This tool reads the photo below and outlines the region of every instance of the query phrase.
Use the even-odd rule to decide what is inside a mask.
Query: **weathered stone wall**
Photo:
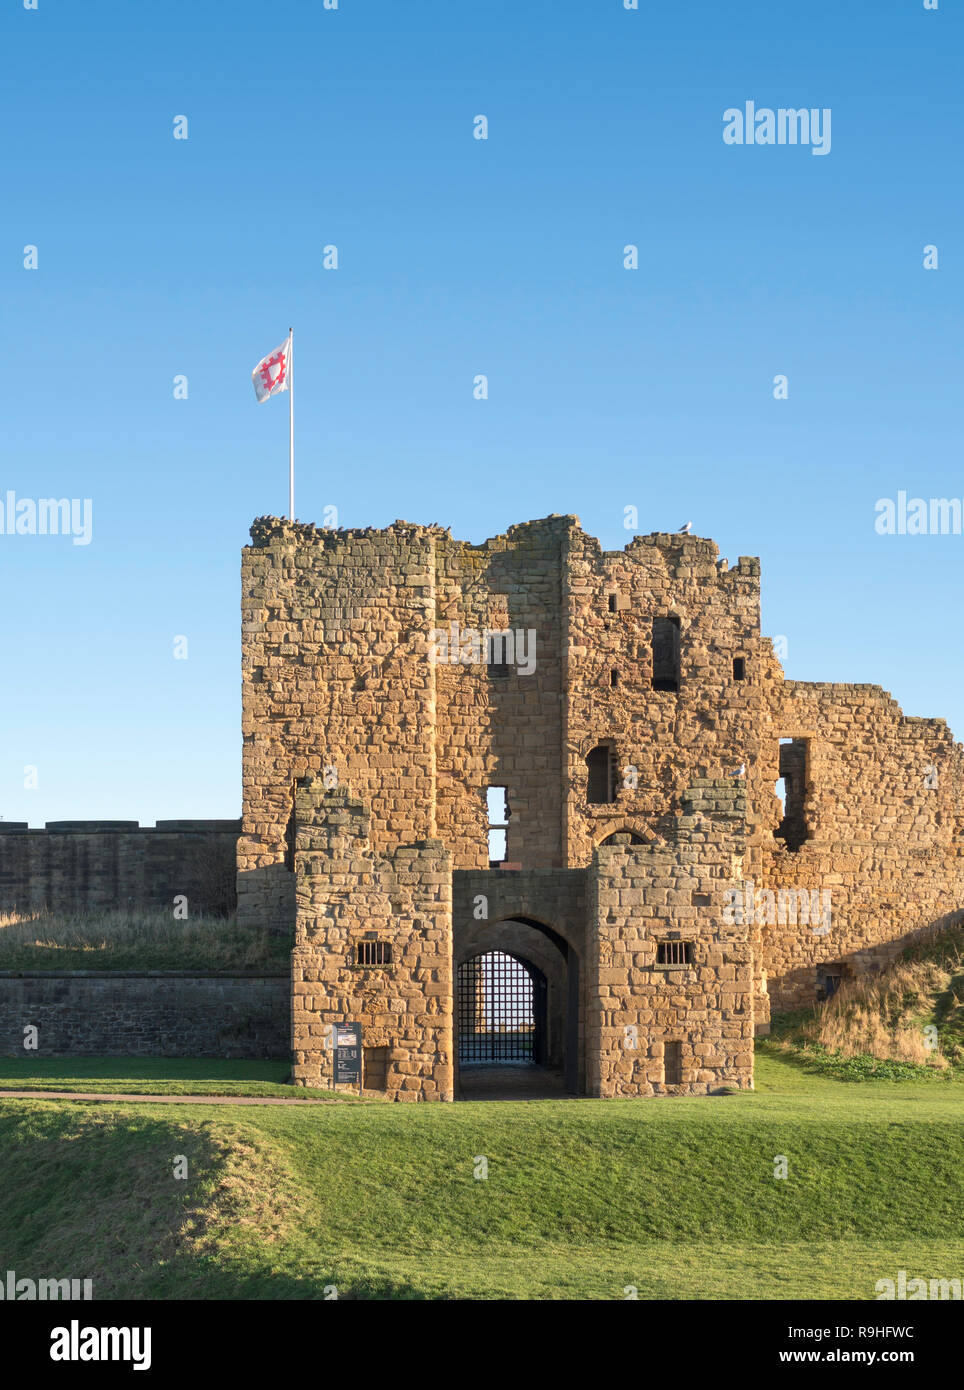
[[[757,804],[755,831],[748,851],[746,876],[760,895],[754,916],[774,916],[767,894],[805,889],[822,896],[818,920],[795,920],[753,922],[758,964],[758,997],[768,993],[775,1011],[812,1004],[821,967],[838,966],[844,976],[884,965],[918,935],[961,919],[964,905],[964,767],[962,753],[943,720],[907,718],[887,692],[875,686],[785,681],[773,662],[758,757],[749,771],[751,795]],[[793,851],[775,837],[780,827],[780,807],[773,790],[780,773],[780,738],[805,740],[806,762],[802,817],[807,838]]]
[[[648,839],[664,837],[693,778],[723,776],[755,754],[761,706],[759,561],[744,557],[730,570],[711,541],[688,536],[659,534],[637,537],[622,552],[602,552],[598,542],[575,529],[568,556],[566,594],[568,637],[567,662],[563,683],[566,714],[566,863],[588,866],[594,846],[616,830],[631,829]],[[679,691],[653,689],[653,620],[659,616],[679,619]],[[618,776],[614,803],[588,804],[586,753],[605,740],[611,742]],[[738,656],[745,662],[745,678],[735,679],[733,663]]]
[[[370,808],[372,843],[378,853],[435,834],[435,705],[428,637],[434,614],[435,563],[432,531],[399,523],[386,531],[337,533],[263,518],[252,527],[253,545],[244,551],[242,567],[243,830],[238,852],[238,920],[289,927],[294,916],[292,820],[296,783],[307,775],[326,776],[329,785],[347,785]]]
[[[237,844],[241,821],[219,820],[158,821],[155,827],[140,827],[137,822],[74,821],[48,822],[44,830],[29,829],[26,824],[0,822],[0,912],[76,914],[114,908],[171,906],[176,895],[186,895],[191,915],[208,913],[227,915],[235,906]]]
[[[424,840],[378,856],[371,844],[371,817],[366,807],[342,789],[326,790],[321,779],[306,779],[298,786],[296,804],[297,834],[296,847],[297,916],[292,978],[293,1079],[297,1085],[332,1086],[334,1054],[330,1044],[330,1025],[344,1020],[362,1024],[366,1067],[377,1059],[378,1084],[366,1088],[381,1090],[394,1100],[453,1099],[453,999],[451,858],[439,840]],[[361,947],[371,940],[391,947],[390,965],[370,967],[360,963]]]
[[[705,1094],[720,1087],[752,1088],[754,1031],[752,950],[747,927],[722,924],[719,904],[742,870],[745,801],[742,781],[734,779],[704,780],[689,789],[667,845],[614,844],[597,848],[589,875],[591,914],[588,972],[594,988],[588,1016],[589,1093],[602,1097],[662,1094]],[[659,942],[689,944],[693,961],[683,966],[658,965]],[[673,1043],[680,1048],[681,1074],[676,1082],[666,1075],[666,1050]]]
[[[446,842],[459,869],[489,867],[485,788],[494,785],[508,786],[510,809],[506,861],[523,864],[527,870],[566,866],[561,833],[564,801],[562,603],[563,552],[574,519],[554,517],[509,528],[508,532],[477,547],[458,542],[441,532],[435,541],[437,570],[434,628],[450,634],[454,623],[459,634],[503,630],[512,631],[514,661],[505,675],[492,675],[483,665],[439,661],[434,668],[436,688],[437,835]],[[534,669],[525,674],[528,661],[519,657],[534,657]],[[520,650],[515,637],[524,634]]]
[[[599,1004],[603,953],[628,956],[618,937],[630,921],[602,922],[591,905],[577,924],[563,902],[526,909],[544,888],[540,873],[627,872],[633,886],[605,886],[653,914],[652,939],[697,894],[700,944],[693,986],[668,1005],[638,961],[629,978],[653,1015],[673,1020],[689,1086],[705,1087],[721,1075],[747,1083],[742,1046],[747,1017],[766,1029],[771,996],[779,1008],[814,1000],[823,968],[866,970],[889,958],[911,935],[955,919],[962,903],[962,751],[940,720],[911,720],[877,687],[788,683],[760,626],[760,563],[744,556],[731,569],[709,539],[659,533],[635,538],[623,551],[606,552],[569,516],[521,524],[479,546],[458,542],[442,529],[397,522],[385,531],[330,532],[268,518],[256,522],[243,560],[244,820],[239,855],[240,918],[289,925],[295,911],[294,786],[309,773],[351,793],[370,818],[370,845],[357,863],[378,865],[349,908],[351,869],[338,879],[341,943],[366,917],[369,887],[386,897],[400,846],[441,842],[455,870],[455,955],[515,943],[561,992],[561,968],[551,949],[565,955],[569,1014],[579,1009],[578,1075],[598,1089],[633,1086],[600,1017],[625,1010]],[[747,849],[736,876],[712,859],[712,843],[676,837],[687,787],[726,780],[743,768]],[[510,811],[504,871],[488,883],[497,898],[511,879],[516,904],[491,912],[487,924],[464,919],[458,876],[488,873],[486,788],[506,786]],[[733,916],[731,896],[750,886],[764,894],[831,893],[831,923]],[[522,631],[534,670],[490,668],[479,645],[432,661],[433,637]],[[310,982],[324,984],[299,1016],[309,1039],[312,1011],[351,1018],[358,1001],[343,979],[327,976],[316,938]],[[614,795],[590,802],[587,755],[602,745],[615,772]],[[699,1037],[697,995],[728,1022],[724,1039]],[[775,794],[783,738],[784,768],[797,796],[785,817]],[[742,987],[753,947],[755,957],[753,1006],[733,1003],[733,979]],[[645,843],[610,856],[603,842],[626,830]],[[318,918],[327,889],[321,876],[304,901]],[[655,1051],[639,1084],[660,1086]],[[376,1011],[386,1016],[392,988],[383,989]],[[721,854],[730,832],[714,818]]]
[[[175,972],[0,972],[0,1055],[24,1057],[139,1056],[234,1058],[284,1058],[290,1055],[290,980],[288,976],[213,975]],[[37,1051],[24,1050],[25,1027],[37,1027]]]

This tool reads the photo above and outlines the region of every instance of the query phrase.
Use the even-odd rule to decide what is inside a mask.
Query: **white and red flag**
[[[289,519],[294,521],[294,449],[293,426],[293,329],[289,328],[289,336],[282,345],[260,361],[251,375],[258,404],[277,394],[287,391],[289,395]]]
[[[281,346],[261,360],[252,373],[252,379],[258,404],[274,395],[289,390],[290,384],[291,352],[291,335]]]

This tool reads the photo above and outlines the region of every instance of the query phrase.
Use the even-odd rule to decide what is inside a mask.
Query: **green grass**
[[[286,1083],[291,1071],[290,1061],[276,1061],[173,1058],[42,1058],[26,1057],[0,1058],[0,1091],[31,1090],[128,1093],[132,1094],[278,1097],[290,1099],[327,1099],[351,1102],[357,1099],[349,1093],[296,1087]]]
[[[964,1098],[955,1086],[881,1080],[855,1086],[804,1071],[791,1057],[762,1055],[755,1092],[726,1097],[404,1105],[368,1104],[281,1108],[126,1105],[6,1100],[0,1104],[4,1183],[0,1185],[0,1268],[93,1277],[96,1297],[233,1298],[322,1298],[328,1285],[353,1298],[622,1298],[628,1285],[644,1297],[723,1299],[812,1298],[873,1299],[875,1281],[906,1269],[910,1278],[964,1275]],[[174,1181],[171,1166],[178,1153],[188,1157],[190,1179]],[[789,1162],[786,1181],[772,1176],[778,1154]],[[488,1159],[488,1179],[473,1177],[478,1156]]]

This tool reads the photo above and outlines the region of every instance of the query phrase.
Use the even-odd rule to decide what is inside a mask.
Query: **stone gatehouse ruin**
[[[480,546],[454,540],[446,529],[398,522],[384,530],[333,531],[267,517],[256,520],[243,555],[243,821],[238,847],[238,910],[242,920],[295,931],[292,972],[293,1077],[303,1086],[333,1083],[332,1023],[362,1024],[366,1086],[400,1100],[453,1099],[462,1067],[484,1054],[559,1067],[571,1092],[599,1097],[699,1093],[752,1086],[754,1036],[768,1031],[770,1014],[825,998],[846,975],[877,969],[916,936],[960,919],[962,898],[962,753],[943,720],[908,718],[879,686],[788,681],[760,624],[760,562],[744,556],[730,568],[710,539],[661,533],[635,537],[624,550],[607,552],[568,515],[515,525]]]

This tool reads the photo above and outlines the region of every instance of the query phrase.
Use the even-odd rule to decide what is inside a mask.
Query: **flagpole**
[[[288,393],[289,397],[289,520],[294,522],[294,454],[293,431],[293,328],[289,327]]]

